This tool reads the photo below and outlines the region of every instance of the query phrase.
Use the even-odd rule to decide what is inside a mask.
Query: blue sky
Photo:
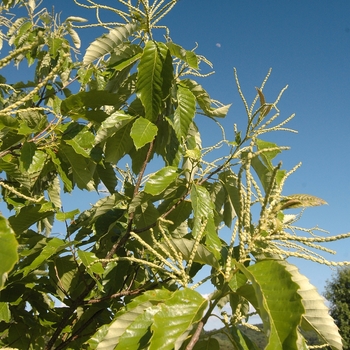
[[[350,232],[350,184],[348,179],[350,167],[350,142],[348,136],[350,128],[350,2],[346,0],[297,0],[271,1],[251,0],[240,1],[236,0],[181,0],[162,22],[169,27],[173,41],[190,50],[198,43],[196,52],[207,57],[214,65],[215,75],[200,81],[211,95],[224,103],[233,103],[224,125],[232,135],[233,123],[237,123],[239,128],[244,129],[245,125],[244,109],[236,89],[233,74],[233,67],[237,68],[242,88],[249,103],[255,97],[255,86],[260,85],[271,66],[272,74],[264,90],[268,102],[274,101],[278,93],[285,85],[289,86],[280,103],[281,119],[295,112],[295,117],[288,126],[297,130],[299,134],[285,133],[275,134],[264,138],[282,145],[291,146],[291,150],[284,153],[282,157],[284,168],[289,169],[301,161],[304,165],[287,181],[284,194],[303,193],[315,195],[327,201],[327,206],[306,209],[302,221],[303,226],[310,227],[317,225],[335,234]],[[331,278],[332,270],[319,264],[291,259],[322,293],[326,279]],[[58,1],[44,0],[43,6],[51,7],[53,3],[57,11],[62,11],[62,19],[72,15],[86,16],[86,12],[76,7],[72,0]],[[330,259],[336,261],[350,260],[350,239],[327,245],[337,251],[337,256],[326,255]],[[82,37],[86,45],[100,35],[88,30]],[[202,125],[204,135],[210,140],[213,124],[209,123]],[[68,208],[72,205],[78,205],[76,199],[71,197],[66,204]],[[116,6],[116,1],[104,0],[105,4]]]
[[[285,194],[304,193],[315,195],[327,201],[329,205],[306,209],[301,222],[306,227],[320,226],[334,234],[350,232],[349,176],[350,164],[350,142],[348,136],[350,129],[350,1],[260,1],[256,0],[238,1],[226,0],[213,2],[209,0],[181,0],[166,19],[174,41],[187,48],[193,47],[196,41],[199,45],[197,52],[207,57],[214,65],[215,75],[203,80],[202,84],[213,97],[225,103],[233,103],[226,121],[227,130],[232,130],[232,124],[237,123],[242,129],[245,121],[243,107],[236,89],[233,77],[233,66],[237,69],[243,91],[249,103],[255,96],[255,86],[259,86],[271,66],[272,73],[264,91],[267,101],[273,102],[281,88],[288,84],[288,88],[279,105],[281,119],[295,112],[296,116],[288,126],[298,130],[298,134],[284,133],[268,135],[274,141],[281,145],[291,146],[291,150],[284,153],[281,158],[285,168],[289,169],[301,161],[303,166],[289,178],[285,188]],[[322,293],[326,279],[331,277],[332,271],[329,267],[293,259],[300,269]],[[350,260],[350,239],[327,245],[338,252],[336,256],[326,255],[330,259],[336,261]]]

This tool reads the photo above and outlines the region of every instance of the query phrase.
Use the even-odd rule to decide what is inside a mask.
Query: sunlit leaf
[[[18,245],[15,235],[7,220],[0,214],[0,262],[1,260],[0,269],[0,291],[4,284],[6,279],[7,273],[11,271],[18,259],[17,249]],[[0,313],[5,317],[5,313],[6,305],[2,305],[4,309]],[[6,314],[8,316],[9,311]]]
[[[304,310],[301,298],[298,292],[299,285],[293,281],[291,274],[287,270],[286,266],[279,261],[273,260],[262,260],[246,268],[240,263],[238,267],[251,282],[254,289],[260,312],[260,316],[263,322],[265,334],[268,336],[268,343],[265,349],[267,350],[279,348],[281,349],[285,348],[298,350],[297,345],[297,329],[301,321]]]
[[[130,134],[133,140],[135,147],[137,150],[141,148],[147,144],[153,141],[153,140],[157,134],[158,129],[157,126],[150,121],[142,117],[139,117],[133,124]]]
[[[168,166],[158,171],[152,175],[150,177],[147,182],[146,182],[144,191],[147,193],[154,195],[157,195],[164,191],[175,179],[179,176],[178,169],[174,167]]]
[[[182,342],[178,343],[182,334],[191,327],[200,321],[209,302],[197,292],[188,288],[174,292],[172,298],[168,299],[165,303],[160,305],[160,311],[155,314],[153,323],[150,330],[153,332],[149,348],[151,350],[161,350],[173,349],[174,345],[178,348],[180,347]]]
[[[99,38],[94,41],[88,48],[83,59],[83,64],[88,64],[100,58],[109,53],[113,52],[122,42],[126,40],[137,30],[138,26],[136,23],[129,23],[122,26],[118,27],[109,31],[109,33],[103,35]]]
[[[146,113],[145,118],[151,121],[156,121],[161,107],[162,93],[162,67],[163,67],[161,58],[158,52],[158,48],[156,42],[149,40],[146,45],[138,67],[137,94],[138,98],[142,101]]]
[[[333,349],[339,350],[342,349],[342,341],[338,329],[329,313],[329,311],[325,304],[324,298],[320,295],[315,287],[311,285],[308,279],[300,273],[296,266],[293,265],[286,262],[281,262],[281,263],[291,275],[294,282],[299,285],[298,294],[302,297],[302,301],[305,311],[303,316],[301,325],[304,330],[312,330],[318,334],[325,342],[331,345]]]
[[[8,323],[9,322],[11,317],[11,313],[9,307],[9,303],[5,302],[0,302],[0,322],[3,321]],[[3,281],[1,272],[0,273],[0,280],[1,278],[0,285],[0,289],[1,289]],[[0,236],[1,237],[1,233]],[[1,241],[1,238],[0,239]]]
[[[176,134],[180,142],[183,138],[187,138],[188,129],[193,120],[195,116],[196,108],[196,101],[194,96],[192,92],[187,88],[179,85],[177,89],[177,100],[178,105],[175,111],[174,115],[172,119],[172,123]]]

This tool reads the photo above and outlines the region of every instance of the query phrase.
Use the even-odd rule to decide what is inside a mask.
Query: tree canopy
[[[240,128],[234,123],[230,134],[219,123],[229,112],[230,106],[211,97],[200,82],[205,76],[200,67],[212,65],[205,57],[172,41],[164,20],[177,0],[132,1],[118,0],[115,8],[90,1],[75,4],[96,13],[96,23],[64,13],[59,16],[35,1],[3,0],[1,10],[3,57],[0,61],[0,134],[1,198],[10,214],[0,216],[0,346],[21,349],[205,349],[219,349],[215,338],[201,339],[201,331],[216,307],[228,306],[231,311],[214,316],[221,319],[231,342],[236,349],[257,349],[254,343],[237,325],[248,325],[252,312],[260,316],[267,339],[266,349],[309,349],[301,330],[311,330],[334,350],[342,349],[341,339],[336,326],[318,292],[287,258],[291,256],[333,265],[317,252],[325,249],[321,243],[344,238],[349,235],[329,236],[295,225],[304,208],[326,204],[322,199],[308,194],[283,195],[283,186],[299,165],[285,170],[277,160],[286,148],[269,141],[269,133],[294,131],[287,126],[293,115],[281,120],[278,104],[285,90],[273,98],[265,96],[263,90],[271,72],[256,90],[256,97],[249,104],[242,92],[236,70],[235,75],[238,91],[246,110],[246,125]],[[101,193],[100,199],[86,210],[63,211],[62,194],[73,192],[77,197],[82,190]],[[208,147],[203,145],[198,121],[204,118],[221,132],[222,139]],[[95,27],[103,28],[104,32],[80,56],[81,30]],[[6,67],[17,66],[27,81],[13,81]],[[197,291],[198,287],[209,280],[213,292],[206,298]],[[100,20],[102,10],[111,12],[116,20],[107,24]],[[59,221],[64,229],[52,235],[52,228]],[[300,214],[287,214],[291,208],[300,208]],[[165,36],[161,41],[155,40],[157,30]],[[203,267],[209,267],[207,275],[203,276]]]
[[[344,341],[344,350],[350,349],[350,267],[345,267],[337,270],[332,279],[326,283],[325,294],[326,299],[330,302],[330,313],[339,329],[340,334]]]

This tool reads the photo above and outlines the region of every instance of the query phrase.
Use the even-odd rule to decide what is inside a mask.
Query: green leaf
[[[116,175],[113,167],[109,163],[105,163],[104,165],[97,164],[97,172],[101,180],[106,187],[107,189],[110,193],[114,193],[116,190],[117,183],[118,183]]]
[[[105,120],[102,123],[100,127],[97,131],[95,139],[95,144],[101,143],[117,132],[119,130],[126,126],[129,123],[135,119],[135,117],[124,113],[123,111],[117,111],[111,115]]]
[[[69,162],[72,168],[74,179],[80,189],[84,189],[93,190],[92,180],[93,182],[93,176],[96,166],[95,162],[92,162],[91,158],[86,158],[83,156],[76,153],[73,148],[65,144],[61,144],[59,150],[66,158]]]
[[[0,291],[4,284],[6,279],[7,273],[11,271],[15,264],[18,260],[18,255],[17,250],[18,244],[14,233],[7,220],[0,214],[0,262],[1,260],[0,269]],[[0,311],[1,315],[4,315],[4,310]]]
[[[72,243],[69,243],[71,242],[66,243],[62,240],[56,237],[48,239],[47,238],[47,243],[41,251],[39,255],[32,261],[30,265],[26,266],[23,270],[23,275],[26,276],[32,271],[36,269],[41,266],[44,262],[45,264],[49,258],[57,252],[64,249],[65,248]]]
[[[150,176],[147,182],[146,182],[144,191],[147,193],[154,195],[157,195],[163,192],[179,175],[178,169],[176,167],[168,166],[167,166],[158,171]]]
[[[230,332],[234,340],[235,344],[235,349],[240,350],[257,350],[260,348],[250,339],[237,327],[232,326],[230,329]]]
[[[216,338],[210,337],[209,339],[201,340],[198,341],[195,345],[193,349],[194,350],[220,350],[220,344]]]
[[[42,209],[42,205],[27,205],[29,206],[22,207],[19,213],[16,215],[9,217],[9,221],[12,228],[18,236],[20,235],[34,224],[53,214],[53,210],[43,211]]]
[[[129,23],[122,26],[118,27],[109,31],[109,33],[102,36],[94,41],[87,49],[83,59],[83,63],[86,64],[92,63],[93,61],[102,57],[105,55],[114,51],[118,51],[118,46],[126,40],[138,29],[138,25],[135,23]]]
[[[273,171],[273,165],[271,161],[280,153],[281,153],[281,150],[275,148],[278,148],[278,145],[274,143],[265,141],[258,139],[256,139],[256,144],[258,151],[264,151],[260,153],[260,157],[261,157],[264,163],[268,168],[271,171]],[[275,149],[271,152],[270,149]]]
[[[175,56],[188,64],[190,68],[198,69],[198,60],[197,56],[194,52],[186,50],[179,45],[176,44],[172,42],[167,42],[166,44],[168,47],[171,53],[171,55]]]
[[[137,333],[137,337],[141,334],[147,334],[149,326],[147,321],[147,317],[141,317],[145,313],[155,313],[159,311],[159,306],[156,305],[164,302],[173,296],[173,292],[166,290],[152,290],[144,293],[144,294],[133,299],[133,301],[126,306],[126,310],[118,313],[117,314],[114,321],[109,325],[107,334],[97,347],[98,350],[114,350],[121,337],[125,334],[124,338],[127,338],[126,333],[131,325],[134,331],[137,327],[133,327],[134,321],[136,326],[139,324],[140,326]],[[128,341],[133,341],[132,339]]]
[[[55,207],[60,209],[61,207],[61,200],[60,196],[61,192],[60,182],[58,176],[56,176],[52,181],[47,189],[47,192],[50,200],[54,205]]]
[[[219,262],[216,258],[214,254],[207,249],[203,244],[199,244],[196,248],[196,252],[193,261],[204,265],[208,265],[216,268],[220,268]],[[174,238],[170,240],[173,249],[182,254],[183,259],[188,261],[193,251],[195,242],[194,240],[184,239],[176,239]],[[170,249],[167,244],[163,243],[163,244],[169,251]]]
[[[153,140],[157,134],[158,129],[157,126],[150,121],[142,117],[139,117],[134,123],[131,129],[131,133],[130,134],[133,140],[135,147],[137,150],[141,148],[147,144],[153,141]]]
[[[199,84],[195,81],[190,79],[184,79],[181,83],[186,85],[196,98],[198,104],[202,110],[204,114],[210,117],[225,117],[231,105],[227,105],[216,108],[214,108],[211,106],[213,102],[206,90]]]
[[[200,321],[208,305],[208,301],[197,292],[188,288],[182,290],[178,290],[174,292],[172,297],[163,304],[160,305],[160,311],[155,314],[153,323],[150,330],[153,332],[149,348],[151,350],[166,350],[180,347],[184,339],[180,338],[184,333],[193,326]]]
[[[242,264],[237,264],[240,270],[251,282],[253,286],[258,304],[260,316],[263,322],[265,334],[268,336],[268,342],[266,350],[279,349],[285,349],[285,348],[298,350],[297,343],[298,338],[297,333],[297,329],[301,321],[303,313],[305,312],[301,299],[302,299],[298,292],[299,285],[293,281],[292,277],[283,262],[274,260],[262,260],[247,268]]]
[[[74,209],[74,210],[67,212],[58,212],[55,217],[56,217],[56,219],[60,221],[73,220],[75,216],[76,215],[80,213],[79,209]]]
[[[106,143],[105,150],[105,158],[106,162],[116,163],[126,154],[133,148],[133,140],[130,135],[132,126],[129,122],[127,125],[119,130],[112,136],[108,138]]]
[[[177,91],[177,100],[178,105],[175,111],[174,115],[172,119],[172,124],[174,128],[176,134],[179,141],[182,141],[182,138],[187,138],[189,127],[193,120],[195,116],[196,108],[196,102],[195,97],[191,91],[186,87],[179,85]]]
[[[93,111],[92,110],[93,114],[88,114],[88,108],[95,109],[108,105],[113,106],[117,103],[118,99],[118,94],[111,93],[101,90],[86,91],[88,92],[83,91],[76,94],[71,95],[64,100],[61,105],[61,113],[64,115],[68,115],[75,119],[83,118],[89,121],[98,121],[102,122],[108,116],[105,112],[97,111]],[[102,120],[96,119],[97,116],[102,116],[104,118]]]
[[[21,148],[21,153],[20,158],[23,170],[26,171],[28,170],[33,161],[34,156],[37,149],[37,148],[34,142],[24,142]]]
[[[269,187],[272,181],[276,181],[277,184],[279,184],[281,180],[284,176],[286,171],[282,170],[277,171],[275,179],[273,177],[273,171],[268,168],[261,160],[260,158],[256,156],[251,159],[251,163],[253,168],[257,174],[263,187],[266,192]]]
[[[239,190],[237,186],[237,179],[235,175],[230,169],[219,174],[219,179],[224,188],[226,193],[226,197],[225,199],[223,216],[226,226],[231,227],[232,221],[236,216],[240,216],[241,210],[240,195]]]
[[[297,267],[286,262],[281,262],[281,263],[291,275],[294,282],[298,284],[299,287],[298,292],[302,299],[301,298],[305,311],[303,316],[301,325],[304,330],[313,330],[327,343],[331,345],[332,349],[338,350],[342,350],[342,341],[338,331],[338,329],[329,313],[329,311],[324,302],[324,298],[319,294],[314,286],[310,284],[309,280],[298,271]]]
[[[55,152],[54,152],[50,149],[45,149],[46,152],[50,157],[60,177],[64,184],[65,188],[68,192],[71,192],[73,188],[73,186],[72,181],[68,178],[67,174],[63,168],[62,168],[60,159],[57,157]],[[54,204],[56,203],[54,202],[53,202]]]
[[[210,195],[206,188],[202,186],[194,184],[191,189],[191,197],[192,205],[194,213],[194,216],[198,218],[205,218],[212,214],[213,208],[213,206]]]
[[[90,158],[90,152],[95,142],[95,138],[94,134],[90,131],[88,127],[80,125],[75,125],[71,128],[68,128],[65,133],[62,139],[69,145],[74,149],[75,153],[82,155],[86,158]]]
[[[9,307],[9,303],[5,302],[0,302],[0,322],[3,321],[7,323],[9,323],[10,322],[11,314]],[[2,281],[0,281],[0,289],[2,286]],[[1,271],[0,273],[0,279],[1,277]],[[1,237],[0,239],[1,241]]]
[[[209,218],[213,216],[213,205],[209,193],[205,187],[193,184],[190,195],[193,211],[194,220],[194,224],[192,229],[192,233],[195,238],[200,232],[203,222]]]
[[[156,121],[161,108],[162,96],[162,61],[158,51],[158,47],[156,42],[149,40],[146,45],[138,67],[137,94],[138,97],[141,101],[145,109],[145,118],[151,121]]]
[[[83,264],[87,269],[89,273],[103,274],[104,273],[104,269],[101,263],[102,262],[93,263],[98,260],[98,259],[94,253],[81,250],[78,250],[78,255],[81,260]]]

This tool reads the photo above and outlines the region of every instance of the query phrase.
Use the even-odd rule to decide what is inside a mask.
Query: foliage
[[[277,131],[292,131],[285,126],[293,116],[278,122],[278,104],[285,88],[272,103],[266,101],[263,91],[269,74],[258,89],[255,99],[248,105],[235,74],[238,90],[247,112],[247,125],[240,129],[234,124],[234,135],[226,135],[219,121],[226,116],[230,107],[213,99],[198,81],[209,62],[206,58],[171,41],[168,29],[158,23],[175,6],[176,0],[132,1],[119,0],[117,9],[89,1],[78,6],[96,10],[97,24],[87,24],[81,17],[68,17],[64,20],[32,1],[2,0],[2,37],[5,53],[0,62],[4,75],[0,75],[0,146],[1,196],[10,213],[8,218],[1,217],[0,254],[2,262],[0,291],[0,346],[22,349],[187,349],[218,348],[217,340],[198,341],[200,333],[217,306],[231,310],[218,316],[231,331],[227,333],[231,344],[238,349],[254,349],[257,345],[239,329],[239,325],[249,321],[251,304],[261,318],[267,341],[266,349],[308,349],[302,330],[311,330],[334,349],[343,348],[337,328],[317,291],[285,258],[292,256],[309,259],[320,263],[331,264],[316,252],[325,248],[318,243],[344,238],[348,235],[329,237],[315,235],[314,229],[299,228],[295,223],[301,215],[284,214],[287,209],[323,205],[324,201],[311,195],[299,194],[284,196],[282,192],[286,180],[299,166],[287,171],[274,161],[285,148],[268,141],[266,133]],[[81,191],[99,192],[101,198],[88,209],[65,212],[62,207],[62,193],[67,192],[79,197]],[[222,131],[222,139],[209,147],[203,147],[198,121],[205,118]],[[81,42],[77,29],[103,27],[106,33],[91,43],[81,60],[78,52]],[[27,75],[32,74],[32,80],[12,82],[7,67],[14,64]],[[121,22],[103,23],[99,15],[102,10],[112,12]],[[213,293],[206,299],[196,289],[207,281],[211,281]],[[165,34],[165,41],[156,41],[153,35],[158,30]],[[58,235],[51,235],[52,226],[61,227]],[[11,13],[23,13],[24,8],[28,13],[17,19]],[[201,269],[205,266],[211,269],[205,277]]]
[[[343,338],[345,350],[350,349],[350,281],[350,267],[345,267],[337,270],[336,274],[333,276],[332,280],[326,282],[325,295],[326,299],[330,302],[330,313],[339,329],[339,332]]]

